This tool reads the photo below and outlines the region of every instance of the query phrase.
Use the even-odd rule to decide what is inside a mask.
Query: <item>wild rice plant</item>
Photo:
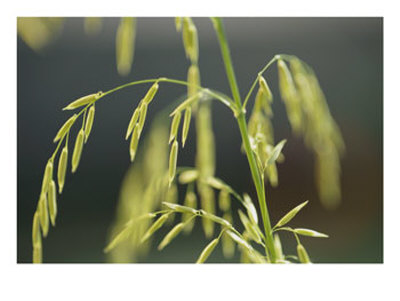
[[[187,87],[187,94],[170,112],[170,127],[169,136],[164,127],[157,127],[151,133],[150,144],[146,143],[144,161],[134,163],[135,167],[128,176],[129,182],[123,184],[122,199],[110,241],[104,250],[115,260],[129,261],[147,248],[143,248],[160,228],[169,226],[175,216],[180,216],[180,222],[174,225],[158,246],[159,251],[165,248],[180,234],[190,234],[196,220],[201,220],[205,235],[210,241],[198,255],[197,263],[206,262],[221,241],[223,253],[229,259],[237,249],[241,254],[241,262],[262,263],[310,263],[310,257],[299,237],[303,236],[325,238],[329,236],[314,230],[287,226],[306,205],[308,201],[301,203],[274,224],[270,220],[266,195],[266,181],[273,186],[279,185],[277,164],[284,161],[283,150],[286,140],[275,143],[272,124],[272,103],[274,98],[264,74],[275,62],[278,68],[280,93],[294,134],[302,136],[306,145],[316,154],[318,187],[321,201],[328,207],[336,206],[340,197],[340,157],[344,151],[344,144],[338,127],[330,114],[328,106],[315,74],[310,66],[296,56],[284,54],[275,55],[258,73],[246,97],[242,100],[236,80],[227,39],[221,18],[211,18],[220,48],[232,96],[201,86],[200,78],[197,28],[190,17],[178,17],[175,22],[177,30],[181,32],[186,55],[190,62],[186,81],[162,77],[131,82],[105,92],[99,92],[81,97],[67,105],[63,110],[79,110],[61,126],[54,140],[57,145],[45,168],[42,187],[33,220],[32,234],[33,250],[33,262],[42,262],[42,237],[46,237],[49,230],[49,218],[54,227],[57,213],[57,201],[53,167],[56,156],[60,153],[57,174],[59,193],[63,191],[68,163],[70,129],[78,122],[82,122],[72,154],[72,172],[76,172],[94,123],[95,104],[115,91],[142,84],[152,84],[141,100],[132,100],[136,103],[125,134],[126,139],[131,138],[129,147],[130,159],[134,161],[141,145],[140,137],[146,124],[146,116],[152,101],[157,101],[157,91],[167,83]],[[232,113],[239,127],[243,149],[248,161],[257,196],[260,212],[256,210],[254,202],[248,194],[235,191],[230,185],[215,176],[215,150],[214,135],[211,120],[211,102],[216,100],[225,105]],[[122,18],[117,35],[117,68],[121,74],[128,74],[132,64],[136,20],[132,18]],[[192,116],[194,116],[197,135],[196,161],[193,167],[177,167],[179,150],[187,141]],[[293,234],[297,244],[296,255],[285,255],[278,234],[281,230]],[[244,230],[239,232],[232,210],[231,201],[240,203],[238,214]],[[186,186],[186,195],[182,206],[176,196],[180,186]],[[252,111],[248,117],[247,108],[257,87]],[[217,203],[222,213],[222,217],[216,215]],[[169,161],[166,148],[170,144]],[[132,195],[141,201],[132,201]],[[220,233],[214,235],[216,228]]]

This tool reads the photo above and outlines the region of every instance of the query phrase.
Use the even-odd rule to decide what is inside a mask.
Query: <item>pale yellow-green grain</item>
[[[306,250],[302,244],[298,244],[297,247],[297,252],[299,260],[302,263],[311,263],[310,259]]]
[[[69,147],[65,146],[62,151],[60,156],[59,161],[57,173],[58,181],[59,193],[61,193],[63,189],[65,181],[67,167],[68,161],[68,148]]]
[[[77,114],[75,114],[67,120],[62,126],[57,133],[53,141],[56,142],[60,140],[69,130],[75,121],[77,117]]]
[[[57,214],[57,206],[56,185],[54,181],[55,180],[52,180],[49,186],[48,195],[48,203],[50,219],[52,225],[55,226],[55,222]]]
[[[155,95],[157,92],[159,88],[159,86],[157,82],[155,82],[149,90],[143,99],[143,102],[147,104],[148,104],[154,99]]]
[[[84,138],[84,131],[85,130],[81,129],[78,134],[76,139],[72,157],[72,173],[74,173],[76,171],[80,161],[83,148]]]
[[[138,128],[139,132],[142,132],[144,125],[147,113],[148,104],[147,106],[147,104],[143,102],[140,108],[140,115],[138,123]]]
[[[140,111],[140,107],[139,107],[135,109],[134,113],[133,113],[128,126],[125,139],[127,140],[132,132],[135,125],[136,125],[139,118]]]
[[[151,235],[152,235],[160,228],[161,228],[168,218],[168,214],[165,214],[160,217],[160,218],[156,220],[153,224],[147,231],[144,235],[141,240],[142,243],[149,239]]]
[[[51,160],[50,159],[46,165],[44,174],[42,182],[42,187],[41,192],[42,194],[46,194],[47,193],[50,182],[52,180],[53,170],[53,161]]]
[[[182,147],[184,147],[188,134],[190,126],[191,116],[192,111],[190,107],[186,109],[185,108],[184,121],[182,131]]]
[[[40,223],[42,230],[43,237],[47,237],[47,236],[49,229],[49,224],[48,207],[46,194],[42,194],[39,201],[39,209],[40,219]]]
[[[176,168],[178,152],[178,142],[175,140],[172,145],[171,147],[169,161],[169,174],[168,172],[169,178],[169,186],[171,186],[171,184],[173,181],[175,177],[176,172]]]
[[[219,241],[219,239],[217,238],[213,240],[204,248],[204,249],[200,255],[196,262],[197,264],[204,263],[208,258],[213,251],[217,245]]]
[[[184,226],[184,223],[179,223],[167,234],[161,242],[158,247],[158,250],[162,250],[181,232]]]
[[[36,244],[41,244],[40,229],[40,221],[39,212],[37,211],[35,211],[32,227],[32,242],[33,246],[38,245]]]
[[[130,158],[131,162],[133,161],[136,155],[137,151],[138,144],[140,137],[140,132],[139,125],[136,125],[133,131],[132,137],[131,138],[129,152],[130,150]]]
[[[181,114],[179,111],[178,113],[174,115],[172,121],[171,126],[169,139],[169,143],[170,143],[176,138],[181,119]]]
[[[300,210],[309,202],[307,201],[305,201],[305,202],[297,206],[290,211],[278,221],[278,223],[273,227],[276,228],[280,227],[286,224],[295,217]]]
[[[80,107],[88,104],[95,101],[96,100],[101,97],[102,93],[103,92],[97,92],[99,93],[94,93],[80,98],[74,101],[67,106],[68,107],[63,108],[63,110],[73,110]]]
[[[116,41],[116,53],[117,69],[119,74],[125,76],[130,73],[134,55],[134,51],[136,34],[136,19],[131,17],[125,17],[120,19],[121,20],[117,30]]]
[[[85,130],[85,143],[86,143],[88,139],[92,129],[94,119],[95,111],[95,105],[93,104],[90,108],[88,112],[88,114],[86,119]]]

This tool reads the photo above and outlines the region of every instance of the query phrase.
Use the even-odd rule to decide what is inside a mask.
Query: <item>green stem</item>
[[[252,176],[256,189],[263,221],[266,240],[265,250],[267,255],[269,255],[272,263],[275,263],[276,258],[269,215],[267,207],[264,186],[262,178],[258,169],[255,157],[251,148],[250,142],[247,130],[247,126],[245,117],[245,113],[242,109],[236,116],[240,131],[250,168]],[[223,59],[233,98],[238,108],[242,108],[242,105],[239,90],[236,80],[228,44],[221,19],[219,18],[212,18],[212,19],[221,49]]]

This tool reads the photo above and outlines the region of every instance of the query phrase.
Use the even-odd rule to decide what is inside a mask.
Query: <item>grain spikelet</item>
[[[138,143],[140,138],[140,134],[139,125],[136,125],[133,131],[132,137],[131,138],[130,147],[129,152],[130,150],[130,159],[132,163],[137,153],[137,151]]]
[[[116,41],[116,53],[117,69],[119,74],[125,76],[130,73],[134,55],[135,40],[136,34],[136,19],[131,17],[125,17],[120,19],[121,20],[117,30]]]
[[[191,170],[187,170],[183,172],[179,175],[179,183],[182,184],[186,184],[190,183],[194,181],[198,178],[198,174],[199,174],[197,170],[193,169]]]
[[[264,77],[260,76],[259,81],[259,85],[261,89],[265,95],[269,103],[270,102],[272,101],[272,94],[270,89]]]
[[[63,189],[65,181],[67,167],[68,161],[68,148],[66,145],[63,149],[59,158],[58,170],[57,173],[58,181],[59,193],[61,193]]]
[[[155,82],[151,87],[143,99],[143,103],[147,104],[147,105],[154,99],[155,95],[157,92],[159,88],[159,86],[157,82]]]
[[[74,173],[76,171],[79,164],[83,148],[84,136],[84,131],[85,130],[81,129],[78,134],[76,140],[72,157],[72,173]]]
[[[145,242],[148,238],[152,235],[165,223],[168,218],[169,214],[165,214],[160,217],[160,218],[156,220],[153,224],[147,231],[144,235],[141,240],[141,243]]]
[[[166,235],[159,245],[158,248],[160,251],[166,247],[182,230],[184,226],[184,223],[179,223]]]
[[[311,263],[310,259],[309,258],[308,254],[306,250],[302,244],[298,244],[297,247],[297,252],[299,260],[302,263]]]
[[[139,118],[140,111],[140,107],[136,108],[130,120],[127,130],[125,139],[127,140],[132,132]]]
[[[169,174],[168,172],[169,178],[169,185],[170,187],[175,177],[176,172],[176,168],[178,152],[178,142],[175,140],[172,145],[171,148],[170,152],[169,165]]]
[[[40,244],[41,244],[40,227],[40,220],[39,213],[37,210],[34,215],[32,227],[32,242],[33,246]]]
[[[42,183],[41,193],[44,194],[46,194],[48,190],[49,185],[52,178],[53,172],[53,161],[50,159],[46,165]]]
[[[219,239],[217,238],[213,240],[204,248],[204,249],[200,255],[196,262],[197,264],[204,263],[208,258],[213,251],[217,245],[219,241]]]
[[[294,232],[300,235],[313,237],[324,238],[328,238],[329,236],[323,233],[318,232],[314,230],[302,228],[296,228],[295,227]]]
[[[301,204],[297,206],[290,211],[278,221],[278,223],[273,227],[276,228],[280,227],[286,224],[295,217],[300,210],[306,205],[307,205],[308,201],[306,201]]]
[[[75,121],[77,117],[77,114],[75,114],[67,120],[59,130],[56,135],[53,141],[54,142],[56,142],[60,140],[69,130]]]
[[[172,120],[170,132],[169,143],[170,143],[176,138],[177,134],[181,119],[181,114],[179,111],[178,113],[174,115]]]
[[[191,117],[191,113],[192,111],[190,107],[186,109],[185,108],[184,121],[182,131],[182,147],[184,147],[186,141],[190,126]]]
[[[56,185],[54,181],[55,180],[52,180],[49,186],[48,195],[48,205],[49,209],[50,219],[52,225],[55,226],[55,222],[57,214],[57,208],[56,189]]]
[[[63,110],[73,110],[80,107],[88,104],[93,102],[101,97],[103,93],[100,91],[97,93],[91,94],[80,98],[76,100],[71,103],[66,107],[63,108]]]
[[[32,257],[33,259],[33,263],[36,264],[42,263],[42,248],[41,244],[33,247],[33,253]]]
[[[140,115],[138,123],[138,129],[141,134],[142,131],[144,126],[145,120],[147,114],[147,110],[148,106],[146,103],[142,103],[141,107],[140,108]]]
[[[88,112],[87,119],[86,117],[85,132],[85,143],[86,143],[88,139],[92,129],[94,119],[95,111],[95,105],[93,104],[90,108]]]
[[[173,203],[165,202],[163,202],[164,205],[173,210],[177,212],[186,213],[188,213],[192,215],[197,214],[197,211],[191,207],[181,205]]]
[[[39,201],[39,209],[40,219],[40,223],[42,230],[43,237],[47,237],[48,232],[49,228],[49,223],[48,210],[47,199],[46,194],[42,194]]]

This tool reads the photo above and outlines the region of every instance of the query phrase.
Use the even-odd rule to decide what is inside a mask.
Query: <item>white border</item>
[[[276,1],[280,6],[266,0],[261,1],[247,0],[239,6],[232,1],[174,1],[111,1],[104,4],[97,1],[71,0],[67,2],[53,1],[20,1],[3,3],[1,21],[1,111],[1,166],[2,171],[1,186],[2,190],[0,227],[1,231],[0,254],[2,283],[0,291],[3,300],[98,300],[117,300],[136,299],[140,300],[173,299],[197,300],[236,299],[287,300],[291,299],[324,300],[378,300],[387,296],[397,296],[398,268],[397,260],[399,248],[397,227],[395,223],[399,215],[399,197],[396,189],[398,178],[399,128],[399,69],[398,9],[387,1],[296,1]],[[324,265],[306,266],[210,265],[205,266],[183,265],[57,265],[36,266],[16,264],[16,129],[16,16],[89,16],[93,15],[112,16],[129,15],[152,16],[170,16],[181,15],[204,16],[216,15],[229,16],[384,16],[385,92],[384,124],[385,136],[385,181],[384,208],[385,234],[384,265]]]

